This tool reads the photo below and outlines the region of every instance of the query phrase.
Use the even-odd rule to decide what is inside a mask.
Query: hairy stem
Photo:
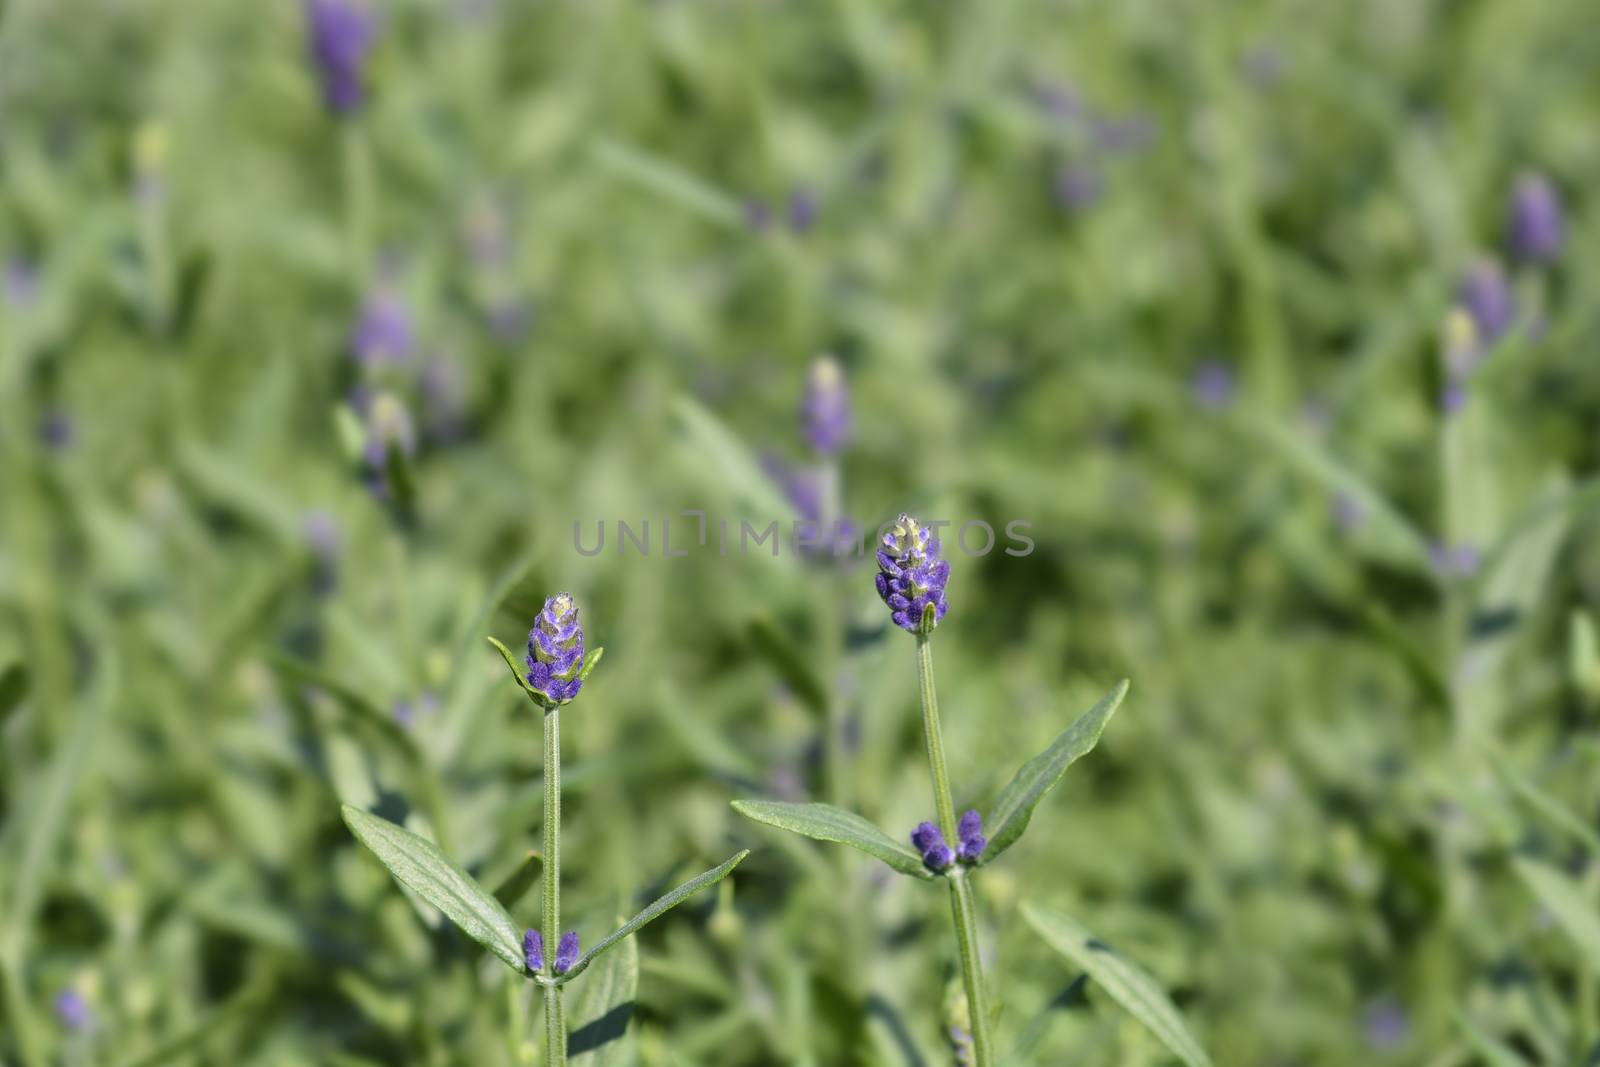
[[[951,894],[952,914],[957,936],[963,980],[972,1030],[976,1067],[993,1067],[994,1062],[989,1030],[989,1019],[978,945],[978,924],[973,890],[964,868],[954,867],[947,874]],[[957,842],[956,822],[944,752],[931,659],[930,635],[918,634],[917,639],[918,671],[924,730],[940,828],[947,842]]]
[[[545,792],[543,838],[543,934],[545,949],[545,975],[554,978],[554,960],[560,936],[559,890],[560,862],[561,765],[559,727],[559,709],[551,708],[544,712],[544,762]],[[546,1048],[545,1067],[564,1067],[566,1060],[566,1035],[559,987],[548,985],[544,987]]]

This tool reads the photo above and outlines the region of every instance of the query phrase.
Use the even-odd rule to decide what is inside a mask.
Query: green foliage
[[[518,973],[527,970],[522,950],[522,929],[515,924],[500,901],[465,872],[448,860],[432,842],[384,819],[345,805],[342,809],[343,818],[357,838],[372,851],[399,882],[442,913],[466,935],[482,944]]]
[[[1019,839],[1028,826],[1034,810],[1048,792],[1058,784],[1071,764],[1094,748],[1102,732],[1128,691],[1129,684],[1125,679],[1087,712],[1058,735],[1045,750],[1025,763],[997,797],[984,821],[989,834],[989,841],[980,859],[986,863],[997,857]]]
[[[1212,1062],[1203,1048],[1186,1027],[1181,1016],[1157,983],[1144,971],[1066,915],[1025,902],[1020,906],[1023,916],[1045,942],[1080,967],[1121,1006],[1157,1036],[1166,1047],[1189,1067],[1211,1067]]]

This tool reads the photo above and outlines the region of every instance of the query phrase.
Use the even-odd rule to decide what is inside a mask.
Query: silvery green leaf
[[[1187,1028],[1179,1012],[1151,976],[1101,941],[1071,918],[1058,912],[1046,910],[1024,901],[1020,907],[1024,918],[1052,948],[1066,956],[1082,969],[1120,1005],[1147,1028],[1175,1055],[1189,1067],[1211,1067],[1211,1059]]]
[[[847,844],[882,861],[899,873],[930,880],[934,876],[925,866],[919,853],[890,837],[881,829],[860,815],[824,803],[795,803],[759,800],[737,800],[731,803],[735,810],[751,819],[817,840]]]
[[[626,937],[616,950],[595,966],[587,978],[574,988],[574,995],[567,1011],[570,1029],[568,1041],[568,1062],[574,1067],[631,1067],[634,1061],[633,1035],[629,1027],[638,985],[639,959],[637,941]]]
[[[1549,864],[1522,856],[1514,861],[1514,869],[1540,903],[1563,929],[1591,967],[1600,972],[1600,918],[1593,903],[1569,876]]]
[[[343,818],[357,838],[376,855],[398,881],[441,912],[472,939],[477,940],[519,973],[526,969],[521,944],[522,933],[496,898],[446,858],[432,842],[383,819],[347,805],[342,807]]]
[[[1060,781],[1069,765],[1093,749],[1107,723],[1128,691],[1129,683],[1124,679],[1092,708],[1056,737],[1044,751],[1023,765],[998,797],[984,821],[989,833],[989,842],[980,859],[981,863],[991,862],[1019,838],[1027,827],[1034,810],[1046,794]]]
[[[681,885],[656,900],[584,954],[570,970],[560,977],[561,982],[569,982],[592,964],[594,960],[647,924],[696,893],[722,880],[749,854],[747,849],[741,851],[717,867],[709,870]]]
[[[493,636],[488,636],[487,640],[497,650],[504,660],[513,677],[521,689],[537,702],[543,703],[545,699],[529,685],[523,672],[523,668],[509,648]]]
[[[586,680],[601,660],[604,652],[604,647],[600,646],[589,651],[578,674],[579,680]]]

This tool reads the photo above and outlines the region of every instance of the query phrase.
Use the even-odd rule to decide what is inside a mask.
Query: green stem
[[[925,742],[933,783],[938,824],[945,840],[954,844],[957,840],[957,827],[944,751],[931,658],[931,641],[927,634],[917,634],[917,660]]]
[[[956,931],[975,1054],[975,1067],[992,1067],[994,1061],[989,1029],[989,1018],[978,944],[978,925],[974,894],[965,869],[956,866],[945,875],[950,886],[953,919]],[[940,828],[946,840],[954,844],[957,840],[956,822],[943,746],[931,658],[930,635],[918,634],[917,639],[918,671],[924,730]]]
[[[545,795],[543,837],[544,850],[543,865],[543,920],[545,952],[545,974],[549,979],[555,977],[554,962],[560,936],[560,918],[559,899],[560,869],[561,764],[558,708],[549,708],[543,714]],[[564,1067],[566,1060],[566,1037],[559,986],[546,985],[544,989],[546,1048],[545,1067]]]
[[[975,1056],[976,1067],[987,1067],[994,1062],[989,1027],[989,1016],[977,936],[978,921],[973,887],[964,868],[954,867],[946,878],[950,887],[952,911],[956,929]]]

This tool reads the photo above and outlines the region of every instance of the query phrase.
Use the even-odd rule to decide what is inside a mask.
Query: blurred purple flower
[[[797,233],[807,233],[814,225],[818,217],[819,207],[816,195],[807,188],[798,188],[791,193],[788,204],[788,216],[790,228]]]
[[[461,366],[458,361],[445,353],[435,353],[424,362],[419,377],[422,405],[422,420],[424,430],[429,439],[438,442],[458,441],[464,433],[467,421],[466,387]]]
[[[1528,173],[1518,178],[1509,203],[1506,231],[1506,242],[1511,256],[1527,262],[1552,262],[1559,256],[1563,244],[1564,230],[1563,213],[1559,195],[1553,184],[1544,175]]]
[[[1190,379],[1190,389],[1193,399],[1204,409],[1214,411],[1225,409],[1232,403],[1237,388],[1232,369],[1225,363],[1213,360],[1205,362],[1195,369]]]
[[[1385,996],[1370,1000],[1362,1011],[1362,1028],[1365,1039],[1369,1046],[1378,1051],[1390,1051],[1404,1044],[1409,1036],[1410,1028],[1409,1019],[1402,1004],[1392,997]]]
[[[409,360],[414,342],[411,313],[397,291],[383,287],[373,291],[366,299],[349,341],[352,357],[363,367],[374,368],[383,364],[402,364]]]
[[[373,14],[361,0],[305,0],[310,55],[320,82],[325,104],[336,115],[348,115],[359,108],[363,100],[363,77],[367,56],[375,40],[377,26]]]
[[[1457,298],[1462,307],[1470,314],[1478,336],[1484,344],[1491,345],[1502,337],[1514,322],[1515,311],[1511,289],[1501,264],[1493,258],[1483,258],[1474,263],[1463,275],[1457,286]]]
[[[389,452],[392,448],[407,458],[415,456],[417,441],[411,414],[397,397],[387,392],[374,394],[368,405],[367,416],[367,433],[363,454],[369,488],[378,499],[388,499],[390,492],[388,477]]]
[[[325,510],[315,509],[304,514],[301,523],[302,539],[311,556],[313,564],[313,587],[319,595],[330,595],[336,587],[342,538],[335,516]]]
[[[1082,113],[1082,102],[1078,93],[1071,85],[1061,82],[1045,82],[1035,86],[1033,93],[1035,102],[1048,116],[1058,121],[1068,121],[1078,118]]]
[[[1093,121],[1093,133],[1095,144],[1104,151],[1115,154],[1131,154],[1140,153],[1148,149],[1155,139],[1156,130],[1153,121],[1145,115],[1136,114],[1125,116],[1098,116]]]
[[[48,449],[55,452],[64,451],[72,447],[77,437],[76,420],[67,412],[57,407],[46,412],[41,418],[37,427],[38,439]]]
[[[1437,573],[1444,577],[1469,578],[1476,573],[1481,563],[1480,550],[1470,542],[1453,545],[1440,541],[1431,545],[1429,551],[1430,562]]]
[[[849,392],[842,369],[831,356],[824,355],[814,361],[809,370],[800,410],[800,420],[804,439],[819,455],[830,457],[837,454],[850,439],[854,427]]]
[[[1052,183],[1052,189],[1057,206],[1070,213],[1077,213],[1088,209],[1101,199],[1104,189],[1104,182],[1099,172],[1091,165],[1079,162],[1063,163],[1056,171]]]
[[[772,221],[772,211],[768,204],[759,199],[752,198],[745,200],[744,209],[744,217],[746,225],[752,230],[763,234],[770,228]]]
[[[8,306],[18,309],[32,305],[37,298],[39,290],[39,271],[33,263],[21,257],[13,257],[8,260],[4,272],[3,291],[5,300]]]
[[[80,1033],[88,1030],[92,1026],[93,1017],[86,999],[75,989],[67,988],[60,991],[54,999],[53,1006],[58,1022],[68,1031]]]

